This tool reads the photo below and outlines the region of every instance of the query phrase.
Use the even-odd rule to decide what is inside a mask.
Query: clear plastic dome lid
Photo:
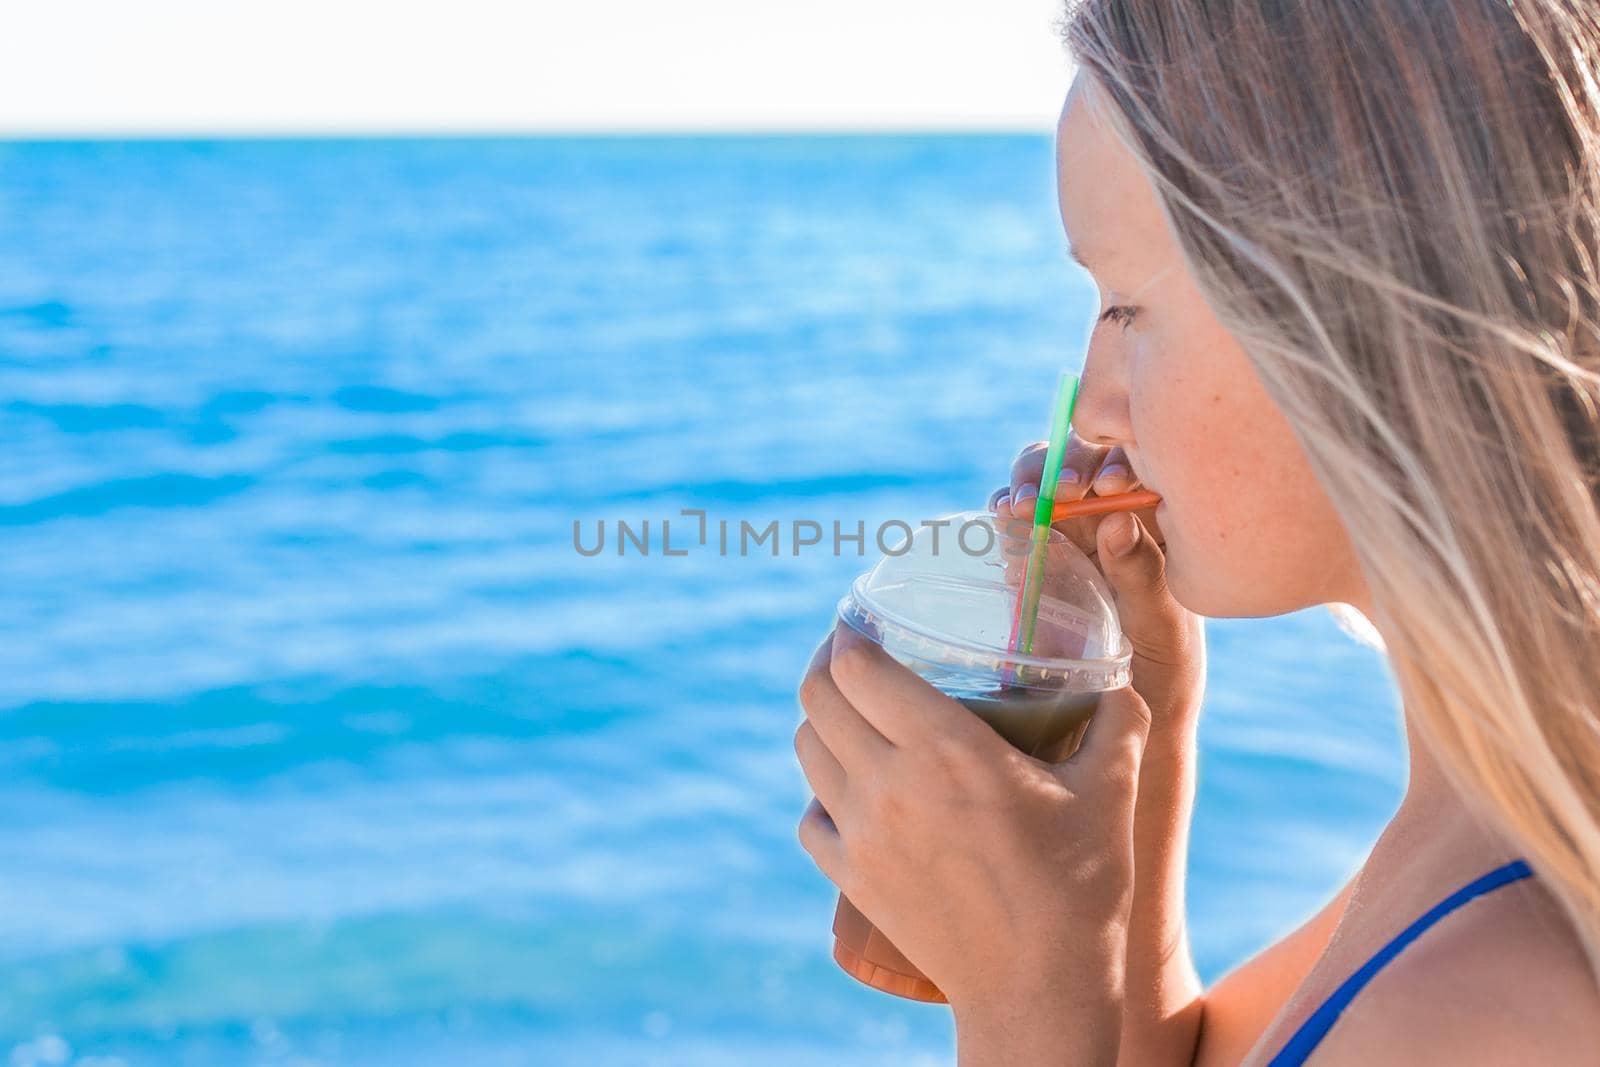
[[[1110,588],[1094,563],[1063,534],[1052,529],[1044,552],[1043,575],[1031,650],[1026,654],[1010,649],[1020,584],[1028,561],[1030,529],[1024,522],[1000,522],[992,512],[966,511],[920,524],[908,539],[857,579],[839,605],[839,617],[933,680],[940,675],[1005,677],[1010,685],[1097,691],[1122,687],[1130,678],[1131,647],[1122,632]]]

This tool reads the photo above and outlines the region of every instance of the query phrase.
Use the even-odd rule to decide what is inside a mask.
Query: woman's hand
[[[1205,684],[1204,633],[1201,619],[1177,603],[1167,589],[1165,577],[1164,536],[1151,507],[1135,511],[1068,518],[1053,524],[1098,565],[1113,589],[1120,622],[1133,648],[1133,686],[1151,707],[1154,729],[1161,735],[1193,733]],[[1092,445],[1072,433],[1069,437],[1055,500],[1059,502],[1131,492],[1140,487],[1122,448]],[[1048,443],[1041,441],[1023,448],[1013,462],[1009,485],[996,489],[989,502],[1001,527],[1014,520],[1031,524]],[[1123,558],[1107,551],[1107,545],[1122,546],[1136,525],[1136,551]]]
[[[1184,897],[1187,843],[1194,788],[1196,732],[1205,682],[1205,646],[1202,619],[1175,602],[1166,584],[1164,537],[1151,508],[1133,512],[1073,517],[1054,525],[1093,558],[1112,588],[1121,626],[1132,644],[1132,686],[1151,710],[1152,730],[1141,768],[1135,817],[1135,888],[1130,920],[1121,1063],[1127,1065],[1189,1062],[1198,1037],[1202,990],[1188,950]],[[1073,434],[1069,439],[1057,501],[1118,494],[1140,488],[1122,449],[1091,445]],[[998,521],[1031,520],[1047,448],[1043,442],[1024,448],[1013,464],[1010,483],[995,492],[990,502]],[[1110,551],[1124,544],[1131,530],[1135,542],[1125,556]]]
[[[799,824],[799,840],[826,876],[945,994],[955,1013],[964,1066],[985,1062],[1114,1063],[1121,1020],[1123,957],[1133,884],[1135,789],[1150,722],[1147,704],[1129,687],[1105,693],[1078,752],[1060,764],[1045,763],[1014,748],[973,712],[941,692],[842,622],[815,655],[799,689],[805,717],[795,736],[795,750],[816,797]]]

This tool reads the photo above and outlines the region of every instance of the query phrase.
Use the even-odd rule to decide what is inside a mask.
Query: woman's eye
[[[1117,305],[1108,308],[1100,317],[1100,322],[1116,322],[1120,321],[1125,329],[1132,320],[1136,312],[1133,307],[1122,305]]]

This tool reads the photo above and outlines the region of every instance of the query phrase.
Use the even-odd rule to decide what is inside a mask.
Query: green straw
[[[1064,372],[1060,379],[1053,409],[1049,441],[1036,504],[1028,559],[1014,627],[1012,650],[1032,654],[1035,627],[1044,574],[1044,566],[1057,488],[1079,388],[1079,375]]]

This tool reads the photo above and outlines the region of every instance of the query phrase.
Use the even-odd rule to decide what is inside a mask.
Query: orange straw
[[[1093,496],[1071,501],[1057,501],[1053,506],[1051,522],[1056,522],[1072,517],[1143,509],[1156,506],[1162,500],[1159,494],[1150,490],[1140,490],[1132,492],[1102,496]]]

